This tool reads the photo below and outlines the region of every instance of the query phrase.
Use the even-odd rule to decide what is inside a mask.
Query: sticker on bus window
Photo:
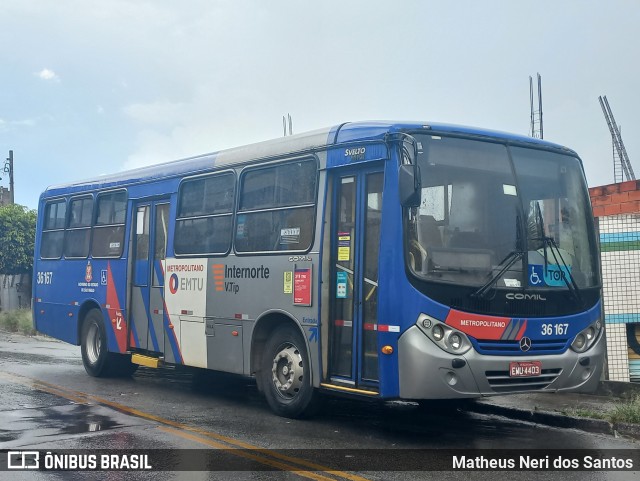
[[[568,281],[569,283],[571,266],[564,266],[548,264],[544,278],[546,285],[554,287],[565,287]]]
[[[245,236],[245,223],[246,217],[243,215],[239,215],[237,218],[237,226],[236,237],[239,238],[244,238]]]
[[[570,278],[571,266],[561,266],[553,264],[547,264],[547,266],[536,264],[529,264],[528,269],[528,275],[529,285],[534,286],[564,287]]]
[[[341,271],[337,272],[336,287],[336,299],[347,299],[347,290],[348,276],[347,272]]]
[[[508,184],[503,184],[503,193],[506,195],[517,196],[517,192],[516,187],[517,186]]]
[[[281,229],[280,236],[280,245],[298,244],[300,240],[300,232],[301,230],[299,226],[294,228],[285,228]]]
[[[529,285],[534,286],[540,286],[544,285],[544,265],[530,264],[529,269],[528,275]]]
[[[338,233],[338,261],[350,261],[351,241],[351,237],[350,233],[346,232]]]

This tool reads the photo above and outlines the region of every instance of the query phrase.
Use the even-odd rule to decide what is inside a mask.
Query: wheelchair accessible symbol
[[[531,265],[530,263],[529,268],[530,266],[529,285],[534,286],[544,284],[544,275],[543,270],[545,268],[541,265]]]

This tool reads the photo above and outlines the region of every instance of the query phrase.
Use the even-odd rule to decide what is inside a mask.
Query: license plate
[[[542,364],[541,361],[524,361],[522,362],[511,362],[509,369],[510,377],[532,377],[539,376],[541,373]]]

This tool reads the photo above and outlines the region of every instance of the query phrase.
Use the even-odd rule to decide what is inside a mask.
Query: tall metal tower
[[[620,128],[615,120],[606,96],[600,96],[599,101],[608,126],[612,137],[614,170],[614,180],[616,183],[624,181],[623,175],[628,180],[634,180],[636,179],[625,147],[621,137]]]
[[[537,72],[538,96],[538,110],[534,110],[534,101],[533,80],[531,76],[529,76],[530,86],[530,99],[531,113],[530,115],[531,119],[530,132],[531,137],[543,139],[543,123],[542,100],[541,76]]]
[[[288,135],[291,136],[292,134],[292,119],[290,114],[287,114],[286,119],[284,115],[283,118],[283,124],[284,136],[287,136],[287,121],[288,123]]]

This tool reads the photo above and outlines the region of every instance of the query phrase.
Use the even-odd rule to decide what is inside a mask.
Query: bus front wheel
[[[86,316],[82,327],[81,340],[81,351],[84,368],[88,374],[94,377],[101,377],[107,375],[109,354],[108,353],[106,331],[102,315],[99,309],[92,309]]]
[[[299,331],[293,326],[286,325],[278,328],[268,339],[264,350],[261,374],[264,393],[268,403],[273,411],[279,415],[290,418],[298,418],[310,415],[314,412],[317,405],[317,396],[311,384],[311,379],[308,355],[305,343]]]

